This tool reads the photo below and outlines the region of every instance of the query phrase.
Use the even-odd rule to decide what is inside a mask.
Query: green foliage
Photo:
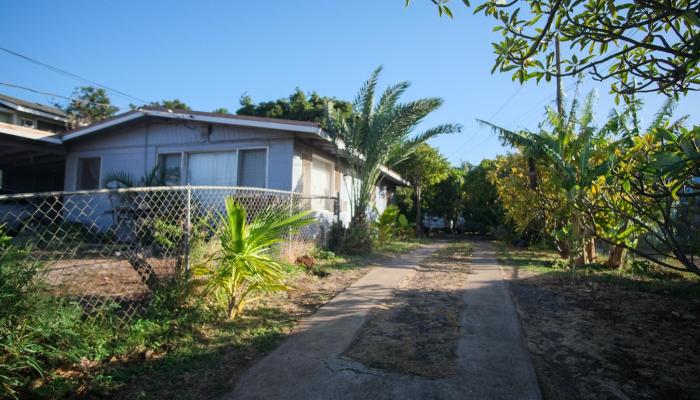
[[[72,96],[73,98],[67,106],[63,106],[59,104],[56,105],[68,114],[68,124],[70,128],[78,128],[107,118],[115,114],[119,109],[111,104],[111,101],[105,89],[88,86],[83,86],[75,89]]]
[[[383,212],[373,224],[377,232],[377,238],[380,246],[383,246],[388,241],[393,238],[398,227],[398,222],[400,211],[398,207],[392,204],[387,206]]]
[[[284,282],[285,275],[281,263],[274,258],[272,252],[275,246],[282,242],[288,234],[312,222],[307,211],[289,216],[288,210],[269,208],[257,215],[248,223],[245,207],[230,196],[226,201],[226,212],[221,217],[217,234],[221,248],[212,261],[204,263],[195,267],[195,274],[206,278],[206,293],[214,298],[224,309],[229,319],[234,319],[241,314],[246,304],[256,298],[251,296],[262,293],[286,289]]]
[[[164,219],[158,218],[153,222],[153,238],[156,244],[166,250],[174,250],[181,241],[184,234],[184,231],[182,227],[176,224],[171,223]]]
[[[105,175],[103,180],[106,186],[110,186],[112,183],[117,188],[123,188],[146,187],[165,186],[169,180],[179,179],[180,175],[179,168],[175,168],[161,172],[161,170],[157,164],[143,176],[139,180],[135,179],[133,175],[127,172],[122,171],[110,172]]]
[[[388,87],[376,101],[375,96],[376,88],[382,68],[378,67],[361,88],[352,106],[352,113],[350,117],[346,117],[336,112],[330,103],[328,107],[327,129],[334,141],[340,156],[348,162],[344,164],[345,175],[355,178],[350,180],[349,187],[351,212],[355,230],[360,234],[369,229],[358,225],[366,224],[366,214],[371,207],[375,186],[380,181],[383,167],[391,168],[410,156],[419,145],[436,136],[461,131],[460,125],[446,124],[437,126],[417,135],[411,136],[417,125],[427,116],[442,105],[442,98],[427,98],[399,104],[400,98],[411,85],[406,81]]]
[[[191,109],[190,107],[179,99],[175,98],[177,99],[158,101],[160,102],[151,102],[144,105],[144,107],[153,108],[161,108],[171,110],[179,110],[190,111]],[[138,108],[137,106],[131,105],[131,108]]]
[[[463,215],[465,222],[465,231],[477,232],[483,234],[493,231],[497,227],[502,225],[504,221],[503,208],[500,201],[496,187],[489,177],[496,167],[496,162],[492,160],[483,160],[479,165],[475,166],[467,165],[463,166],[465,171],[463,180],[465,180],[461,188],[462,196]]]
[[[423,207],[430,215],[439,216],[451,221],[456,222],[463,210],[463,204],[462,200],[466,193],[463,191],[464,179],[464,172],[462,169],[450,167],[447,172],[445,179],[427,187],[421,202]]]
[[[315,257],[321,260],[331,261],[336,259],[337,258],[336,254],[332,251],[328,250],[318,249],[316,252]]]
[[[239,115],[245,115],[274,118],[316,122],[320,123],[324,128],[326,121],[326,103],[332,103],[333,111],[344,118],[350,117],[352,108],[350,103],[330,97],[320,96],[317,92],[312,92],[307,95],[301,89],[296,88],[295,92],[291,94],[288,98],[281,98],[273,101],[263,102],[255,104],[248,95],[243,95],[240,100],[241,107],[235,113]]]
[[[682,0],[659,2],[580,0],[538,0],[502,2],[487,0],[475,7],[474,12],[493,18],[497,24],[493,30],[502,34],[502,39],[493,45],[496,61],[492,71],[511,72],[513,80],[523,82],[531,79],[548,81],[555,76],[574,76],[586,72],[598,80],[612,80],[611,91],[629,103],[634,101],[633,93],[654,92],[675,96],[700,89],[700,70],[698,48],[700,33],[699,2]],[[556,41],[569,48],[561,54],[562,74],[557,73]],[[443,0],[431,0],[437,7],[440,14],[453,15]]]

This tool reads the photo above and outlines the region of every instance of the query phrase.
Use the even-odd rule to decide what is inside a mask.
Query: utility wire
[[[30,62],[48,69],[52,71],[72,78],[81,81],[85,82],[123,96],[137,101],[144,104],[149,102],[147,101],[101,84],[92,80],[83,77],[35,59],[2,47],[0,47],[0,50]]]
[[[519,93],[523,88],[524,85],[520,85],[516,91],[503,103],[492,114],[489,118],[490,121],[501,112]],[[451,152],[448,158],[450,158],[458,154],[466,145],[470,144],[472,139],[476,136],[477,133],[481,131],[481,128],[472,133],[462,144],[457,147],[455,151]]]
[[[104,107],[113,106],[121,110],[125,109],[125,107],[119,107],[111,104],[107,104],[78,99],[73,98],[66,96],[49,92],[47,92],[23,86],[5,82],[0,82],[0,85],[23,90],[42,95],[47,96],[59,98],[71,101],[76,101],[87,104],[92,104],[98,106]]]

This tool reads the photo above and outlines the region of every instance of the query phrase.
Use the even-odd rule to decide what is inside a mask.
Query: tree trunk
[[[608,259],[606,263],[609,268],[620,269],[624,267],[624,261],[626,253],[626,249],[620,246],[613,246],[610,251]]]
[[[421,205],[420,207],[421,201],[421,190],[420,186],[416,186],[415,190],[416,192],[416,206],[415,204],[416,212],[416,238],[420,238],[421,236]]]
[[[595,242],[595,238],[591,237],[586,242],[585,248],[586,254],[587,262],[592,263],[590,262],[595,262],[597,258],[596,253]]]
[[[125,257],[132,267],[137,273],[142,281],[148,288],[153,293],[159,285],[159,279],[154,269],[147,261],[145,257],[137,251],[129,251],[125,252]]]

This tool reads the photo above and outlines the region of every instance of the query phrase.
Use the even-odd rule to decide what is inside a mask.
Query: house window
[[[77,190],[91,190],[99,188],[100,180],[100,164],[101,160],[98,156],[93,158],[80,158],[78,161]]]
[[[159,179],[162,184],[169,186],[180,185],[180,176],[181,154],[177,153],[175,154],[160,154],[158,157],[158,167]]]
[[[192,185],[207,186],[234,186],[236,183],[236,156],[235,152],[213,152],[211,153],[193,153],[188,155],[187,170],[187,182]]]
[[[24,118],[20,119],[20,125],[24,127],[33,128],[37,127],[36,126],[36,121],[28,119],[22,119]]]
[[[12,121],[12,115],[8,113],[2,112],[0,112],[0,122],[7,123],[11,123]]]
[[[253,150],[240,150],[238,160],[238,186],[255,187],[266,187],[267,163],[267,150],[263,149],[255,149]]]

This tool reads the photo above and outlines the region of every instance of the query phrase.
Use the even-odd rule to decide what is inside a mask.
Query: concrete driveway
[[[536,377],[513,304],[491,245],[486,242],[476,242],[470,262],[470,272],[464,296],[464,309],[461,320],[461,337],[458,344],[457,374],[443,379],[431,379],[368,368],[361,364],[341,357],[361,328],[369,311],[388,297],[401,280],[414,271],[421,261],[443,245],[439,244],[426,245],[385,265],[378,266],[299,325],[293,334],[277,349],[257,363],[243,375],[233,392],[226,395],[225,399],[506,399],[541,399]]]

